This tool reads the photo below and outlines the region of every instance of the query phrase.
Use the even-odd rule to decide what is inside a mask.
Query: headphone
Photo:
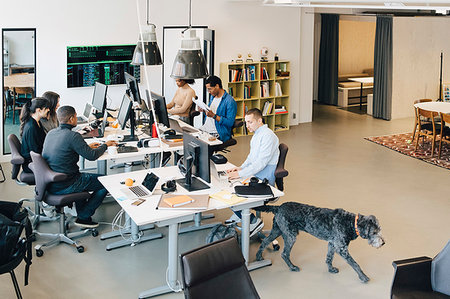
[[[176,181],[174,180],[169,180],[161,186],[161,189],[166,193],[172,192],[176,191],[177,187],[176,186]]]
[[[251,177],[249,184],[249,186],[258,187],[256,186],[263,185],[268,185],[268,183],[269,183],[267,178],[264,178],[260,184],[259,180],[260,181],[257,177]]]

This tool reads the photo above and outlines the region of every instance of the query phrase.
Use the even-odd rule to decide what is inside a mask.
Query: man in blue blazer
[[[204,112],[204,124],[200,129],[211,134],[217,134],[223,143],[231,138],[231,131],[235,120],[237,109],[237,105],[233,97],[226,92],[222,87],[222,83],[220,78],[216,76],[211,76],[206,79],[205,85],[210,95],[209,106],[210,110],[206,110],[198,109],[202,112]]]

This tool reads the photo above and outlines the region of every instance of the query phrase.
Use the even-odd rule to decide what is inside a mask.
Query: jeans
[[[100,206],[107,193],[107,191],[99,181],[98,178],[101,174],[81,173],[80,177],[71,185],[64,189],[53,192],[52,193],[60,195],[64,194],[68,194],[81,192],[88,191],[93,191],[90,198],[85,201],[76,201],[75,204],[77,212],[78,218],[83,220],[87,220],[94,214],[96,209]]]

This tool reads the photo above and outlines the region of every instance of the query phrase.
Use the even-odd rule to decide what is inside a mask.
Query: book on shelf
[[[281,84],[279,82],[275,82],[275,96],[281,96],[283,95],[281,87]]]
[[[232,96],[234,96],[233,92],[233,88],[231,87],[228,88],[228,93]]]
[[[272,113],[272,110],[274,103],[269,101],[266,101],[263,108],[262,115],[265,116],[266,116]]]
[[[261,92],[261,97],[269,97],[270,95],[270,93],[269,82],[261,82],[260,86]]]
[[[256,80],[255,69],[257,68],[253,65],[249,65],[251,66],[247,66],[246,71],[247,75],[247,79],[245,80]]]
[[[251,98],[251,87],[246,85],[244,87],[244,99],[248,99]]]
[[[263,80],[269,80],[269,76],[267,71],[265,67],[261,67],[261,68],[260,72],[261,70],[260,79]]]
[[[284,114],[288,113],[288,112],[285,107],[285,106],[280,105],[276,105],[274,110],[275,114]]]
[[[230,69],[229,72],[229,82],[235,82],[242,81],[243,75],[243,73],[241,69]]]
[[[274,132],[275,131],[286,129],[286,126],[280,124],[276,124],[274,128]]]
[[[286,110],[282,111],[275,111],[276,116],[277,115],[282,114],[286,114],[289,112]]]

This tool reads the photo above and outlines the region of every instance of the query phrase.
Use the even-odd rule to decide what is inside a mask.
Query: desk
[[[349,78],[350,81],[359,82],[361,86],[360,93],[360,110],[362,109],[362,105],[363,89],[363,85],[369,83],[373,83],[374,81],[374,77],[361,77],[359,78]]]
[[[440,113],[439,112],[446,114],[450,114],[450,103],[446,102],[423,102],[425,103],[420,103],[414,104],[414,107],[430,111],[436,112]]]
[[[141,182],[149,170],[143,170],[131,173],[111,175],[98,178],[100,181],[124,210],[138,226],[154,223],[159,227],[168,226],[168,285],[155,288],[142,292],[138,298],[146,298],[168,293],[178,286],[178,231],[180,223],[193,220],[195,213],[200,212],[196,210],[156,210],[161,192],[160,187],[161,183],[159,181],[153,196],[146,198],[145,202],[137,207],[130,204],[134,201],[129,199],[121,201],[117,199],[124,195],[120,190],[124,186],[117,183],[129,177]],[[252,270],[272,264],[270,260],[265,260],[257,262],[249,263],[249,244],[250,222],[250,209],[262,205],[267,198],[260,198],[256,199],[250,199],[232,206],[226,204],[211,198],[207,210],[211,211],[217,209],[232,208],[235,210],[242,210],[242,223],[241,240],[242,252],[249,270]],[[211,189],[197,191],[188,194],[210,194],[224,189],[229,190],[233,190],[228,181],[220,181],[211,175]],[[177,167],[173,166],[171,167],[157,168],[150,170],[160,177],[173,177],[180,178],[182,177]],[[275,198],[285,195],[284,193],[272,187]],[[176,194],[187,194],[189,193],[178,185]]]
[[[7,88],[12,89],[15,87],[30,87],[34,88],[35,86],[35,74],[18,74],[14,75],[6,76],[4,78],[4,87],[9,87]]]

